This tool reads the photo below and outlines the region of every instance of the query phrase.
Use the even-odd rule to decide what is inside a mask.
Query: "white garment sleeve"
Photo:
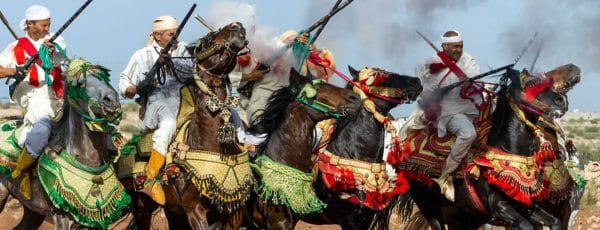
[[[130,86],[136,86],[135,75],[140,74],[140,70],[139,66],[142,62],[143,61],[139,58],[138,57],[138,52],[135,52],[130,59],[125,69],[121,72],[120,77],[119,86],[119,90],[122,96],[125,97],[125,93],[127,88]]]
[[[1,53],[0,54],[0,66],[7,68],[14,68],[16,65],[16,61],[14,55],[14,48],[16,44],[16,42],[12,42],[14,43],[9,44],[5,50]]]

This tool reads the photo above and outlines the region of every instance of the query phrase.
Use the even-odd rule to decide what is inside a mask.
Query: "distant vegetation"
[[[600,162],[600,118],[588,119],[582,117],[578,117],[580,118],[569,119],[562,121],[563,126],[567,139],[572,139],[578,151],[578,156],[582,164],[586,164],[590,161],[596,161]]]

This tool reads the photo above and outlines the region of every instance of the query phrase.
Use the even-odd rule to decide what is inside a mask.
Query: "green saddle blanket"
[[[128,208],[131,199],[121,184],[120,184],[112,165],[106,164],[99,167],[92,167],[81,164],[64,150],[59,154],[54,154],[52,158],[47,154],[42,154],[39,159],[38,168],[38,173],[42,186],[55,207],[65,211],[72,215],[76,222],[82,225],[94,228],[100,228],[105,229],[114,221],[122,216],[124,211]]]
[[[15,167],[21,148],[18,144],[17,137],[21,135],[24,127],[21,120],[9,120],[1,123],[0,124],[0,174],[9,175]]]

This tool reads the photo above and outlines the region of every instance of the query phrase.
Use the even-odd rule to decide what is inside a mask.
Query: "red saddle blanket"
[[[481,141],[486,140],[481,134],[478,138],[465,161],[467,172],[481,172],[474,176],[483,176],[491,184],[499,188],[510,197],[526,205],[531,205],[533,200],[546,198],[549,193],[549,182],[544,175],[543,165],[545,161],[551,161],[555,157],[553,150],[543,150],[532,156],[522,156],[505,152],[501,150],[489,147],[482,147]],[[402,153],[410,156],[407,161],[397,164],[396,168],[410,173],[405,173],[406,179],[424,181],[430,184],[430,178],[439,177],[447,156],[455,139],[454,135],[449,134],[441,138],[437,136],[437,130],[432,129],[417,130],[409,134],[402,147]],[[463,175],[459,171],[455,175]]]

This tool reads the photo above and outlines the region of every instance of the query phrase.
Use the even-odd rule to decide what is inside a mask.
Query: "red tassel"
[[[543,91],[548,88],[552,86],[553,82],[552,78],[547,78],[542,81],[532,86],[528,87],[523,90],[525,99],[526,101],[530,101],[534,99],[536,97]]]

